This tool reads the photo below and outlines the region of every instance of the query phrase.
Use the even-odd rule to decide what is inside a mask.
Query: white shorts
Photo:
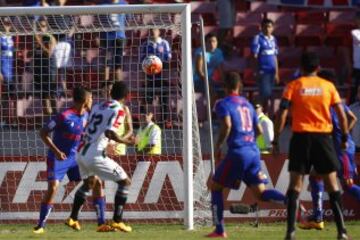
[[[124,180],[128,178],[128,176],[123,168],[111,158],[100,155],[89,158],[88,156],[83,156],[80,154],[78,154],[76,159],[79,167],[80,174],[82,179],[85,179],[91,176],[95,175],[99,177],[103,180],[110,180],[116,182]]]

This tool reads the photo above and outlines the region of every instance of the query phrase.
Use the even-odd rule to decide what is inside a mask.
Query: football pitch
[[[162,225],[140,224],[132,225],[134,231],[131,233],[113,232],[107,233],[99,233],[95,232],[95,224],[84,224],[82,230],[78,232],[73,231],[62,224],[48,224],[45,234],[40,235],[36,235],[31,232],[33,225],[25,224],[2,224],[0,227],[0,239],[15,239],[19,240],[26,239],[49,239],[76,240],[95,239],[99,240],[106,239],[144,239],[148,240],[153,239],[165,240],[163,239],[180,240],[205,239],[204,235],[210,232],[213,228],[207,227],[202,228],[192,231],[187,231],[183,230],[181,225]],[[241,224],[231,224],[227,225],[228,239],[249,240],[259,239],[266,240],[280,240],[284,238],[285,223],[269,224],[261,224],[258,229],[253,227],[246,223]],[[326,223],[326,227],[323,231],[310,230],[312,231],[297,230],[297,240],[327,240],[336,239],[336,232],[334,223]],[[348,230],[353,240],[360,239],[360,222],[348,222],[347,225]]]

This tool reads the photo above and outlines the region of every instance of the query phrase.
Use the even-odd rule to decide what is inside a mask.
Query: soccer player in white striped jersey
[[[131,145],[135,145],[137,141],[135,137],[123,138],[117,134],[117,129],[124,124],[125,118],[125,107],[124,102],[128,93],[127,86],[122,82],[116,82],[113,86],[111,92],[112,100],[103,102],[95,105],[90,113],[89,122],[87,126],[81,143],[78,150],[77,159],[81,176],[85,180],[97,176],[104,180],[112,180],[118,184],[118,188],[115,195],[113,222],[109,225],[105,224],[104,214],[105,202],[104,198],[95,199],[95,206],[98,218],[98,231],[103,231],[120,230],[126,232],[131,232],[132,228],[124,223],[122,218],[124,206],[126,202],[129,188],[131,181],[122,167],[112,159],[106,156],[106,148],[111,140],[120,143]]]

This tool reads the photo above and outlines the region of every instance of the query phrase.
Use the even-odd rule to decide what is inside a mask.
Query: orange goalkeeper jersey
[[[330,133],[333,128],[331,119],[330,108],[333,105],[341,102],[340,97],[334,85],[330,82],[316,76],[304,76],[306,77],[301,77],[289,83],[286,87],[283,94],[283,98],[290,101],[290,109],[292,116],[292,130],[296,132]]]

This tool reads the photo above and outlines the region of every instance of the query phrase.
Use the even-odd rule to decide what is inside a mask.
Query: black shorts
[[[101,39],[100,43],[102,48],[106,50],[107,54],[106,65],[112,68],[120,68],[123,64],[122,59],[123,61],[123,54],[126,42],[126,39],[122,39],[119,38],[115,39]]]
[[[317,133],[294,133],[291,139],[289,153],[289,163],[288,170],[291,172],[296,172],[302,174],[309,174],[312,167],[319,174],[328,174],[338,170],[340,166],[334,146],[331,134]]]

